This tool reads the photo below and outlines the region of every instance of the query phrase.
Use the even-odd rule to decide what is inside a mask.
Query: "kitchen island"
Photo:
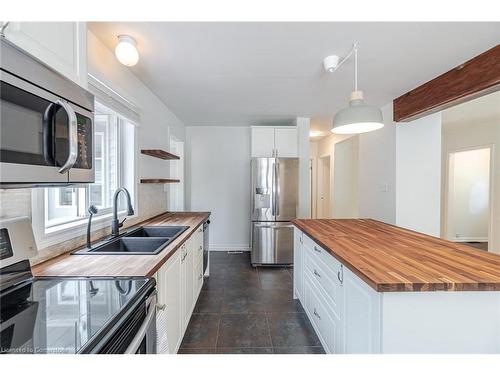
[[[455,243],[368,219],[305,220],[293,220],[294,228],[294,297],[300,300],[327,352],[334,353],[500,353],[500,256]]]

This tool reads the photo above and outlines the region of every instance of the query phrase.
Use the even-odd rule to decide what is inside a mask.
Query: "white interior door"
[[[331,203],[331,173],[330,175],[331,167],[331,156],[329,155],[318,158],[318,169],[317,174],[318,178],[317,185],[317,218],[331,218],[331,209],[330,211]]]

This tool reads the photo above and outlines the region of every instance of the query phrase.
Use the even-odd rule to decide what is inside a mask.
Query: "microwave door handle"
[[[47,107],[44,113],[43,118],[42,128],[43,146],[43,153],[44,159],[48,165],[55,165],[54,154],[54,126],[53,122],[55,113],[57,108],[55,103],[50,103]]]
[[[71,106],[67,102],[57,99],[56,104],[62,107],[66,111],[68,118],[68,133],[69,153],[68,157],[64,165],[59,169],[59,173],[64,173],[73,167],[76,162],[77,158],[78,150],[78,137],[77,118],[75,113]]]

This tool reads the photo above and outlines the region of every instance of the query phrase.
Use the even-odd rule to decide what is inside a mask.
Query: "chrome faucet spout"
[[[123,224],[123,222],[120,223],[118,220],[118,197],[120,192],[124,192],[126,197],[127,203],[127,216],[130,216],[134,214],[134,210],[131,203],[131,198],[130,194],[126,188],[120,186],[115,192],[113,196],[113,214],[112,227],[112,231],[111,236],[115,237],[119,235],[119,229]]]

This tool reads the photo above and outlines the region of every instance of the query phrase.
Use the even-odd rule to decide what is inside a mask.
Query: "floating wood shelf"
[[[160,183],[178,183],[181,181],[178,179],[160,178],[156,178],[158,179],[141,179],[140,182],[143,183],[153,184]]]
[[[162,159],[167,160],[176,160],[180,159],[180,157],[163,150],[159,149],[142,149],[141,152],[143,154]]]

